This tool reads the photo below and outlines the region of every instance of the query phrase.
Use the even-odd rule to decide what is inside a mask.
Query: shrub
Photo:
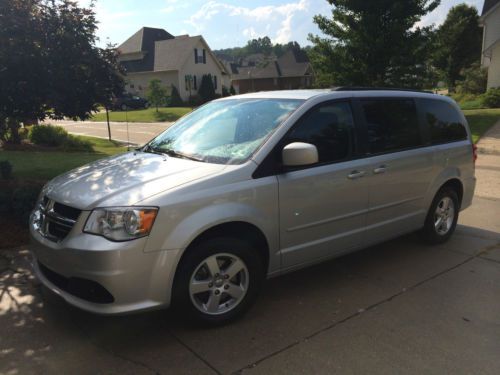
[[[203,104],[204,102],[204,100],[198,95],[191,95],[188,100],[188,105],[192,107],[197,107]]]
[[[165,104],[166,99],[167,95],[167,89],[161,85],[161,80],[157,79],[154,79],[149,82],[147,93],[147,98],[150,103],[155,107],[157,112],[159,107]]]
[[[481,67],[479,63],[475,63],[468,68],[463,70],[462,75],[463,73],[464,79],[457,82],[457,86],[456,91],[460,94],[476,94],[476,95],[484,93],[486,91],[487,83],[487,76],[488,72],[486,68]]]
[[[6,180],[11,178],[12,174],[12,164],[7,160],[3,161],[0,161],[0,175],[1,173],[2,178]]]
[[[53,147],[62,146],[66,140],[68,136],[67,131],[63,128],[58,126],[46,125],[39,125],[37,126],[33,126],[29,134],[29,138],[31,142],[37,145],[51,146]]]
[[[15,217],[20,223],[24,225],[28,225],[30,212],[34,207],[41,189],[41,186],[35,185],[27,185],[19,187],[13,191],[12,196],[12,210]]]
[[[179,107],[184,105],[184,104],[177,88],[175,87],[177,86],[172,85],[171,96],[170,95],[169,105],[172,107]]]
[[[484,106],[488,108],[499,108],[500,106],[500,88],[491,88],[483,95],[482,100],[483,107]]]
[[[231,94],[229,95],[236,95],[236,92],[232,84],[230,87],[229,93]]]
[[[64,142],[61,148],[63,151],[80,152],[78,151],[85,152],[93,152],[94,150],[91,142],[87,140],[77,137],[68,134],[68,136]]]
[[[198,93],[204,103],[214,99],[215,95],[215,90],[213,82],[213,79],[211,74],[207,74],[203,75]]]
[[[11,212],[12,210],[12,190],[10,187],[6,186],[1,186],[0,184],[0,214],[6,214]]]
[[[230,95],[229,91],[227,87],[223,85],[222,88],[222,97],[226,97]]]

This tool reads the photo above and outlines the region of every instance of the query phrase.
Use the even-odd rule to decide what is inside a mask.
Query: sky
[[[108,42],[120,44],[143,26],[163,28],[173,35],[202,35],[212,49],[218,49],[245,45],[248,40],[268,35],[274,43],[286,43],[290,41],[296,41],[303,45],[309,44],[307,37],[308,33],[321,34],[312,17],[318,13],[329,17],[332,8],[326,0],[254,0],[250,1],[230,0],[97,0],[95,7],[99,24],[98,36],[100,40],[99,45],[103,46]],[[481,12],[484,0],[443,0],[438,8],[421,20],[420,25],[439,24],[443,22],[449,9],[453,6],[464,2],[474,6]],[[76,0],[85,7],[91,0]]]

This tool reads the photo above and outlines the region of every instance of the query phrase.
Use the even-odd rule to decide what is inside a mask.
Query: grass
[[[132,122],[171,122],[175,121],[186,114],[193,110],[192,108],[186,107],[161,107],[156,112],[156,108],[151,108],[139,110],[121,111],[110,111],[109,113],[110,121],[123,122],[127,121]],[[93,121],[106,121],[106,112],[100,112],[95,114],[92,118]]]
[[[38,180],[45,181],[74,168],[101,158],[126,151],[128,149],[117,142],[98,138],[80,136],[83,138],[92,142],[95,153],[68,152],[54,151],[0,151],[0,160],[8,160],[13,166],[14,177],[20,179]]]
[[[480,98],[476,98],[476,99],[466,101],[462,101],[458,103],[460,106],[462,110],[468,110],[479,109],[483,108],[482,100]]]
[[[463,111],[468,121],[471,131],[474,143],[476,143],[483,134],[500,119],[500,109],[498,108],[496,109],[483,109],[465,110]]]

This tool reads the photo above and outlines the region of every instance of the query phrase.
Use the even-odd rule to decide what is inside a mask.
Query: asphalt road
[[[0,374],[96,374],[229,374],[233,373],[278,374],[393,374],[499,374],[500,367],[500,186],[495,183],[500,177],[500,155],[480,156],[478,163],[478,190],[472,206],[461,213],[456,233],[447,244],[432,247],[422,244],[417,235],[409,235],[323,264],[270,280],[254,308],[242,319],[230,325],[214,329],[202,329],[192,326],[168,310],[120,317],[104,317],[92,315],[71,307],[40,286],[33,277],[28,264],[28,252],[25,248],[0,252]]]
[[[110,122],[111,133],[112,139],[125,143],[128,143],[136,145],[141,145],[146,143],[172,124],[168,122],[154,123],[136,123]],[[64,121],[51,121],[51,123],[63,127],[69,132],[73,134],[91,136],[108,139],[108,130],[106,122],[102,122],[80,121],[76,122],[63,120]]]

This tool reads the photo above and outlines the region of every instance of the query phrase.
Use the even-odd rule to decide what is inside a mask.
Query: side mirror
[[[299,142],[295,142],[289,144],[282,149],[282,155],[283,165],[289,167],[294,167],[310,165],[317,163],[319,161],[317,147],[311,144]]]

